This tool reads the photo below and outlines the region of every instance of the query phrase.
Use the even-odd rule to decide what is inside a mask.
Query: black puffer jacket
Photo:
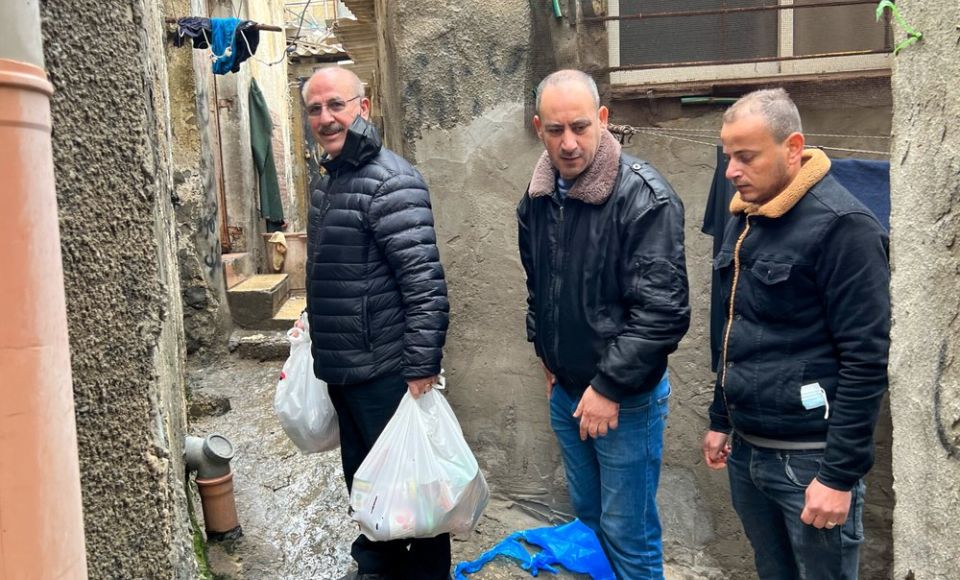
[[[439,258],[428,190],[421,176],[407,161],[383,147],[374,127],[358,116],[348,131],[343,151],[334,159],[323,163],[328,175],[312,183],[308,225],[307,302],[316,376],[331,384],[354,384],[397,372],[410,380],[439,374],[449,310],[444,273]]]
[[[541,158],[527,192],[518,208],[520,254],[527,277],[528,301],[527,331],[538,355],[557,376],[559,384],[576,397],[589,386],[608,398],[619,402],[626,396],[651,390],[658,384],[667,366],[667,355],[673,352],[689,327],[690,313],[683,238],[683,203],[665,180],[651,165],[620,153],[620,144],[606,131],[593,163],[579,178],[563,202],[556,197],[555,172],[545,154]]]

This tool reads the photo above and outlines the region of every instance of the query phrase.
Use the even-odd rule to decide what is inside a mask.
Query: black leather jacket
[[[327,174],[311,185],[306,274],[308,311],[316,377],[332,384],[349,384],[367,381],[388,374],[399,373],[410,380],[439,374],[448,321],[447,289],[437,247],[429,194],[421,175],[404,159],[383,147],[374,127],[358,116],[348,131],[343,151],[336,159],[323,161]]]
[[[777,218],[742,214],[729,221],[714,266],[718,272],[724,308],[728,313],[736,268],[740,265],[732,318],[727,315],[725,367],[720,369],[710,414],[711,430],[728,432],[733,428],[739,432],[778,441],[827,443],[817,480],[833,489],[848,490],[869,470],[873,462],[873,432],[887,380],[890,319],[889,276],[886,234],[874,216],[829,174],[814,185],[790,210]],[[804,408],[801,397],[801,386],[817,383],[825,390],[830,407]],[[737,239],[744,238],[738,252]]]
[[[539,356],[566,390],[577,397],[590,385],[603,396],[618,401],[629,395],[654,389],[667,368],[667,356],[674,351],[689,326],[690,313],[684,251],[683,204],[664,178],[651,165],[620,153],[618,143],[614,154],[598,155],[593,164],[611,179],[605,195],[579,195],[593,185],[584,181],[604,177],[584,172],[563,202],[556,195],[553,169],[543,159],[518,208],[520,254],[527,277],[528,300],[527,333]]]

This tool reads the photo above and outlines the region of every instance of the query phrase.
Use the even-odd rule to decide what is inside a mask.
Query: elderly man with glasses
[[[416,398],[436,384],[446,335],[449,310],[444,272],[439,259],[428,190],[420,174],[406,160],[384,147],[370,119],[370,104],[360,80],[353,72],[335,67],[318,70],[304,86],[303,97],[313,135],[325,151],[321,160],[326,175],[311,183],[306,276],[308,312],[316,376],[329,384],[329,393],[339,417],[342,461],[348,491],[355,473],[408,390]],[[359,570],[346,578],[431,580],[449,578],[450,544],[448,533],[432,538],[377,542],[360,535],[350,550]]]

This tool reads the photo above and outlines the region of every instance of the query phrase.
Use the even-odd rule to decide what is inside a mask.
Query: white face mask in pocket
[[[800,390],[801,398],[802,403],[805,409],[810,410],[816,409],[821,407],[825,408],[824,420],[828,419],[830,410],[826,392],[817,382],[811,384],[803,385]]]

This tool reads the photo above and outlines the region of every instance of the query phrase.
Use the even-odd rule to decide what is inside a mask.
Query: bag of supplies
[[[307,317],[304,313],[301,318],[303,329],[295,327],[286,332],[290,345],[290,354],[283,367],[274,398],[274,407],[284,431],[302,453],[307,454],[331,450],[338,447],[340,441],[337,415],[329,396],[327,384],[315,377]]]
[[[359,523],[362,533],[373,541],[386,541],[404,538],[428,538],[444,533],[467,534],[475,527],[489,500],[489,489],[476,460],[463,437],[459,423],[443,395],[434,388],[416,399],[407,391],[389,422],[354,476],[350,500],[353,519]]]

